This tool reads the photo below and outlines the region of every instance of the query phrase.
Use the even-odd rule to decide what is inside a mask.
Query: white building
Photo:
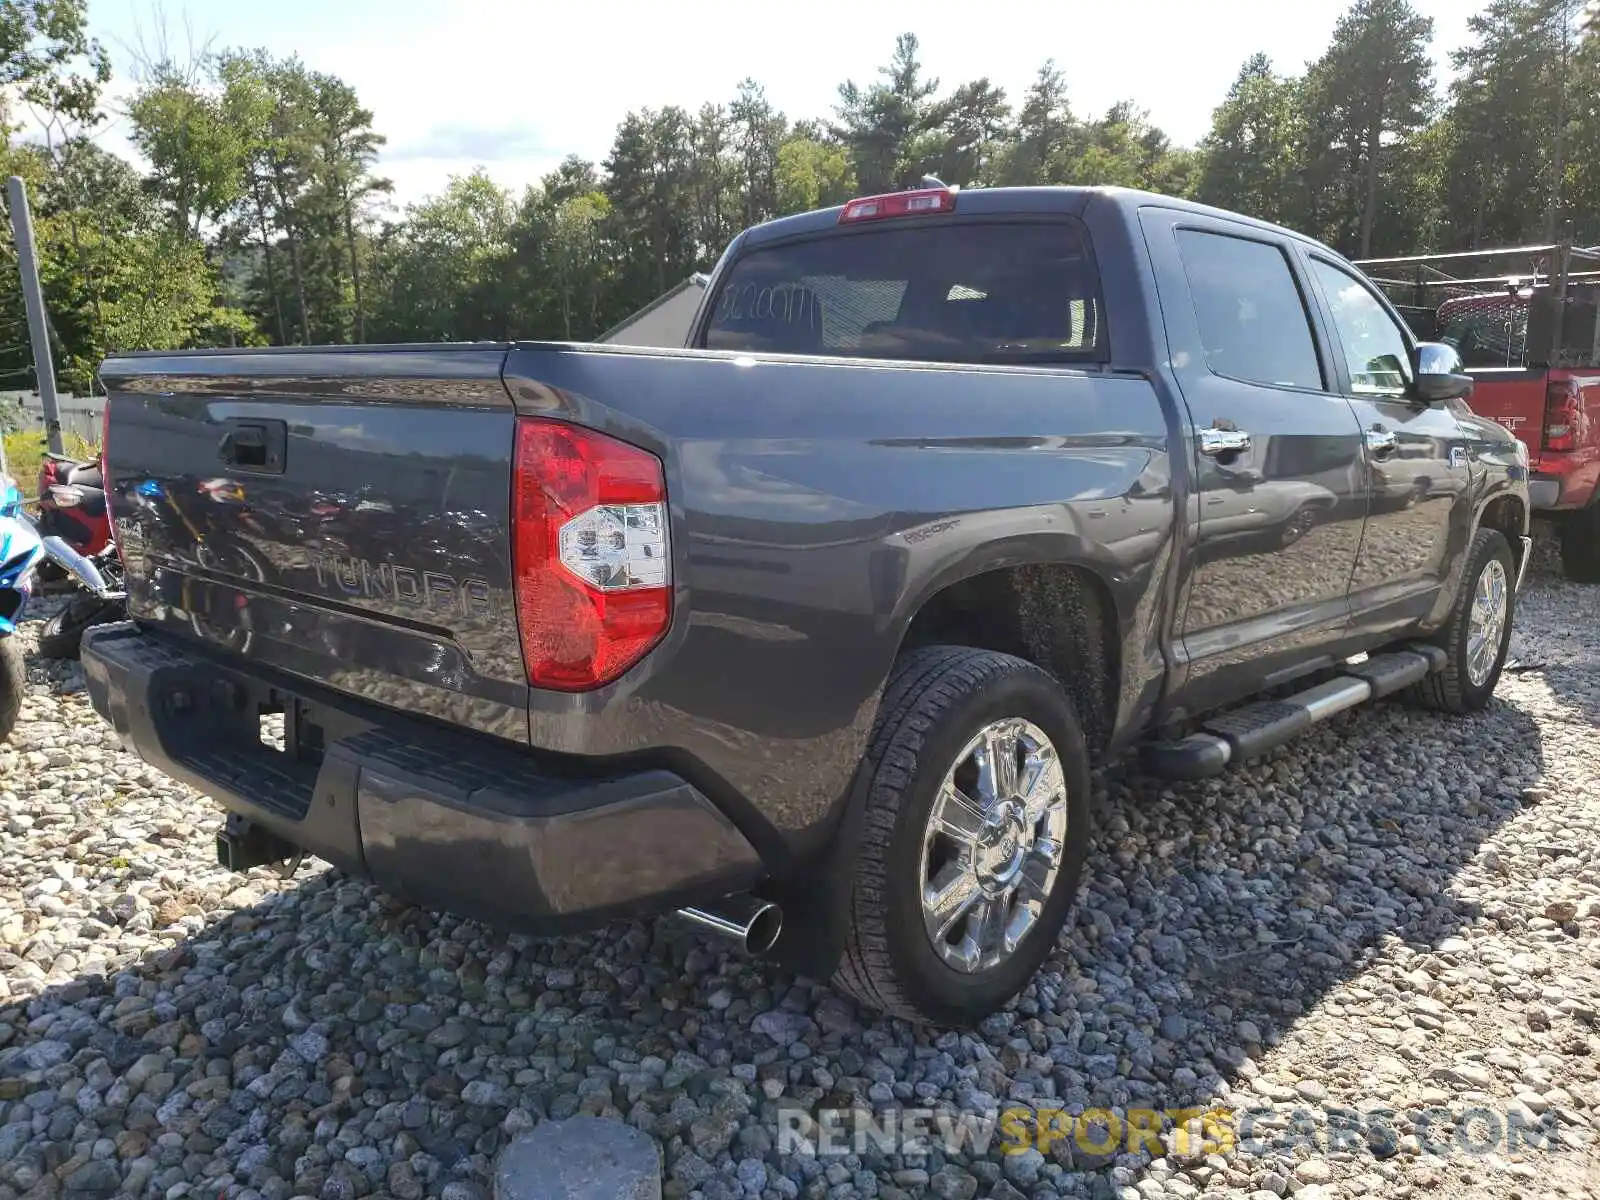
[[[691,324],[703,297],[709,280],[707,275],[696,273],[600,336],[597,341],[604,343],[665,348],[682,348],[687,341]]]

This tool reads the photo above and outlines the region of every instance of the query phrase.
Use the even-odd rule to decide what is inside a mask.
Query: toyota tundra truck
[[[108,397],[104,469],[132,619],[90,632],[82,650],[92,704],[143,759],[221,802],[220,861],[240,869],[313,854],[406,900],[537,934],[677,911],[884,1011],[938,1024],[973,1022],[1017,994],[1057,943],[1086,862],[1091,768],[1132,751],[1159,776],[1204,779],[1359,704],[1397,695],[1447,715],[1482,709],[1499,680],[1529,546],[1527,453],[1513,436],[1463,404],[1472,383],[1448,346],[1417,342],[1387,300],[1339,255],[1290,231],[1178,200],[1118,189],[929,189],[866,198],[746,230],[721,257],[684,350],[542,343],[297,348],[116,355],[100,368]]]

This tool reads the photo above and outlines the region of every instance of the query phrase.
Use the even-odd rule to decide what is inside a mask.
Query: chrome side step
[[[1358,664],[1344,667],[1342,675],[1281,700],[1263,700],[1217,714],[1202,721],[1200,731],[1178,740],[1146,742],[1141,746],[1141,766],[1150,774],[1178,780],[1197,780],[1219,775],[1230,763],[1256,757],[1289,741],[1313,725],[1366,702],[1387,697],[1444,668],[1448,658],[1441,647],[1417,643],[1398,650],[1375,655]]]

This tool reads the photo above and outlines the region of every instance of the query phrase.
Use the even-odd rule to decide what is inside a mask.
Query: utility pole
[[[49,336],[48,322],[44,308],[34,244],[31,217],[24,180],[19,176],[11,176],[7,185],[10,213],[18,256],[22,290],[26,308],[35,366],[36,382],[43,409],[49,452],[63,455],[64,449]]]

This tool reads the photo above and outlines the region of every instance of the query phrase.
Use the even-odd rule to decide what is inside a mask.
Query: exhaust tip
[[[782,931],[782,911],[777,905],[768,903],[760,907],[752,917],[745,931],[744,942],[746,951],[755,955],[765,954],[775,945]]]
[[[677,915],[692,923],[739,942],[746,952],[757,955],[767,952],[775,945],[782,931],[782,912],[777,904],[747,896],[728,897],[716,907],[679,909]]]

